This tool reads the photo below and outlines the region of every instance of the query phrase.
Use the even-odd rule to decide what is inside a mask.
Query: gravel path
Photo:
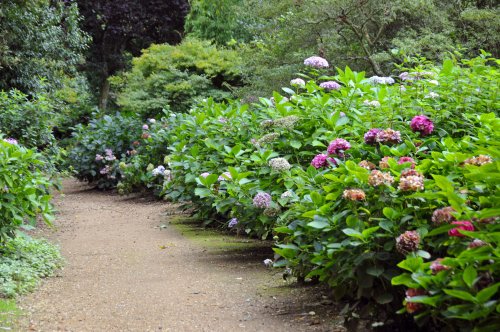
[[[60,245],[67,264],[56,277],[46,280],[38,291],[21,299],[20,306],[27,314],[20,327],[21,331],[274,331],[337,331],[328,323],[332,320],[328,313],[333,307],[322,305],[325,300],[313,290],[285,287],[276,272],[267,270],[261,263],[268,253],[261,250],[244,256],[228,250],[213,251],[185,237],[174,227],[158,227],[168,221],[174,211],[172,205],[139,197],[128,198],[91,190],[84,185],[73,180],[64,180],[64,195],[55,198],[58,211],[57,231],[47,236]]]

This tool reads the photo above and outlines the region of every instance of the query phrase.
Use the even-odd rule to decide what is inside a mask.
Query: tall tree
[[[67,74],[71,75],[75,74],[77,65],[83,62],[82,53],[90,39],[79,27],[80,18],[77,7],[69,1],[57,0],[33,0],[29,1],[15,0],[1,0],[0,5],[0,90],[5,89],[16,88],[26,93],[34,94],[41,88],[52,90],[60,87]]]
[[[140,1],[128,0],[77,0],[81,12],[84,17],[83,29],[91,35],[93,39],[88,56],[86,69],[92,84],[99,89],[99,107],[103,109],[107,107],[109,92],[109,84],[108,77],[125,68],[126,62],[126,52],[138,57],[141,50],[153,43],[166,43],[175,44],[181,42],[185,18],[189,9],[188,0],[144,0]]]

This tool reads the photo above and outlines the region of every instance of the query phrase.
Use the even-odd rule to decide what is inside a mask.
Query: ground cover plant
[[[134,153],[126,153],[119,167],[121,192],[143,187],[153,188],[158,195],[170,200],[190,202],[207,223],[216,222],[237,231],[264,238],[274,238],[279,257],[273,265],[289,268],[296,277],[317,279],[330,285],[337,298],[369,302],[373,313],[381,307],[395,311],[404,303],[403,312],[413,315],[420,325],[493,331],[499,324],[498,233],[498,166],[498,60],[484,55],[470,60],[447,59],[441,67],[426,63],[414,68],[402,68],[399,77],[366,77],[347,68],[332,70],[325,59],[313,57],[306,60],[307,75],[291,80],[291,87],[249,106],[238,102],[217,103],[209,98],[182,115],[167,111],[162,121],[150,120],[142,125],[142,133],[129,141],[142,139]]]

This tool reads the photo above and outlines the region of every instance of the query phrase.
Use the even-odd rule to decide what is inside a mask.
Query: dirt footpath
[[[343,331],[341,327],[335,327],[332,306],[314,289],[291,287],[283,281],[277,272],[265,268],[261,261],[273,254],[267,249],[253,250],[253,241],[243,250],[213,248],[182,234],[184,229],[168,224],[175,212],[170,204],[139,197],[124,197],[92,190],[73,180],[65,180],[64,195],[56,198],[58,212],[56,231],[47,236],[60,245],[66,264],[56,277],[46,280],[36,292],[21,299],[20,306],[27,314],[19,328],[23,331],[274,331]]]

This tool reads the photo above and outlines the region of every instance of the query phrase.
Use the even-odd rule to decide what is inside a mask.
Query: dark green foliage
[[[115,186],[120,179],[120,175],[118,167],[120,160],[125,158],[128,152],[133,151],[133,142],[139,140],[141,136],[141,124],[137,118],[133,117],[125,117],[119,114],[112,116],[106,115],[101,118],[92,119],[88,125],[78,125],[73,135],[74,146],[72,146],[68,156],[70,165],[73,167],[76,178],[95,184],[100,188],[109,188]],[[102,159],[97,157],[99,155]]]
[[[233,40],[244,40],[249,38],[246,28],[239,19],[237,15],[238,11],[237,7],[242,5],[243,0],[192,0],[190,10],[186,20],[185,27],[186,33],[197,38],[215,41],[217,44],[224,45]]]
[[[85,66],[89,79],[99,96],[99,108],[106,108],[108,100],[109,86],[107,78],[125,68],[127,59],[126,54],[138,56],[141,50],[148,47],[153,43],[170,43],[175,44],[181,41],[184,20],[189,8],[188,0],[143,0],[139,1],[131,0],[76,0],[84,18],[83,29],[92,36],[92,42]]]
[[[0,90],[7,90],[11,88],[16,88],[26,93],[36,92],[43,88],[51,90],[60,86],[65,75],[74,74],[76,65],[82,62],[81,54],[89,40],[88,36],[80,30],[78,26],[80,19],[76,5],[63,1],[38,0],[28,1],[3,0],[0,4]]]
[[[201,100],[210,96],[217,100],[221,100],[231,96],[231,86],[240,84],[240,68],[241,60],[235,51],[218,48],[209,42],[187,37],[181,44],[174,46],[165,44],[152,46],[145,50],[141,56],[133,60],[133,66],[131,70],[111,79],[112,83],[118,91],[117,103],[125,110],[142,114],[144,118],[158,116],[164,108],[177,112],[186,112],[196,100]]]
[[[17,144],[6,142],[0,135],[0,249],[9,237],[14,237],[16,230],[23,225],[28,224],[34,225],[39,214],[49,223],[52,219],[52,208],[50,204],[51,195],[48,193],[52,185],[43,173],[44,164],[40,155],[29,149]]]

